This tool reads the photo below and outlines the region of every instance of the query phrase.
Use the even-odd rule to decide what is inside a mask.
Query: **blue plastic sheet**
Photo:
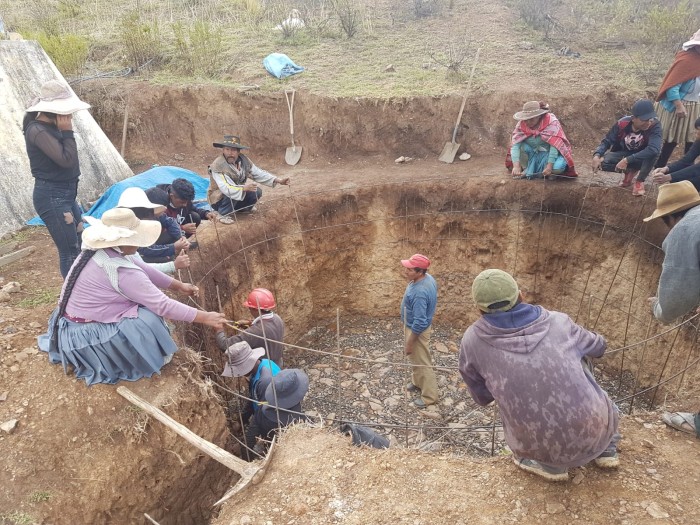
[[[285,78],[292,75],[303,72],[304,68],[295,64],[287,55],[279,53],[272,53],[263,60],[263,64],[266,70],[272,75],[279,79]]]
[[[158,166],[139,174],[116,183],[109,187],[105,192],[84,215],[100,218],[104,212],[115,207],[123,191],[129,187],[138,187],[146,190],[160,184],[170,183],[177,178],[183,178],[192,182],[195,190],[195,201],[206,201],[209,184],[209,179],[201,177],[196,173],[182,168],[169,166]],[[35,217],[26,222],[31,226],[41,226],[45,224],[39,217]]]

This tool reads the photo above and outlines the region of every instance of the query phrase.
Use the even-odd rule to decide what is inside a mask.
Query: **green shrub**
[[[121,22],[118,35],[119,41],[123,49],[129,66],[134,69],[138,69],[149,61],[158,59],[162,57],[162,52],[161,35],[157,21],[149,22],[142,21],[138,12],[132,12],[125,17]]]
[[[644,36],[644,44],[665,48],[670,52],[675,51],[679,44],[687,40],[696,30],[696,20],[694,10],[689,0],[683,0],[674,7],[655,5],[647,12],[640,25],[639,34]]]
[[[213,28],[209,23],[202,21],[197,21],[193,26],[187,27],[180,23],[173,24],[172,28],[174,36],[176,54],[173,58],[173,67],[182,73],[194,76],[218,76],[222,72],[225,48],[222,37],[222,32]]]
[[[89,52],[89,43],[87,39],[78,35],[70,34],[50,34],[43,31],[36,33],[25,33],[25,38],[32,40],[37,40],[44,50],[54,63],[58,70],[65,76],[79,76],[82,72],[85,66]]]

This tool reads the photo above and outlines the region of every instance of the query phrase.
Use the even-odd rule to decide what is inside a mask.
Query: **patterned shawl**
[[[551,113],[545,113],[535,129],[526,126],[525,121],[519,121],[514,130],[512,136],[512,144],[517,144],[532,136],[539,136],[548,144],[555,147],[563,156],[566,160],[568,166],[573,167],[574,163],[572,155],[571,145],[567,138],[559,121],[555,115]]]

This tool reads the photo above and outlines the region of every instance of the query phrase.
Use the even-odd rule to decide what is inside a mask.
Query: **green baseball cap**
[[[488,313],[507,311],[514,307],[518,300],[519,294],[519,289],[515,280],[511,275],[504,271],[499,269],[488,269],[481,272],[475,279],[472,286],[472,293],[474,302],[481,311]],[[495,309],[492,305],[498,305]]]

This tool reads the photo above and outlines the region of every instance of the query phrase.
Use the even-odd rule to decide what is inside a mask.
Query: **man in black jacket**
[[[641,196],[645,194],[644,181],[654,167],[656,160],[660,154],[662,143],[662,128],[654,110],[652,101],[645,99],[639,99],[632,107],[632,115],[621,118],[613,125],[596,150],[592,162],[592,168],[594,173],[601,169],[605,171],[621,171],[625,174],[619,185],[623,187],[629,187],[635,178],[632,195]]]

